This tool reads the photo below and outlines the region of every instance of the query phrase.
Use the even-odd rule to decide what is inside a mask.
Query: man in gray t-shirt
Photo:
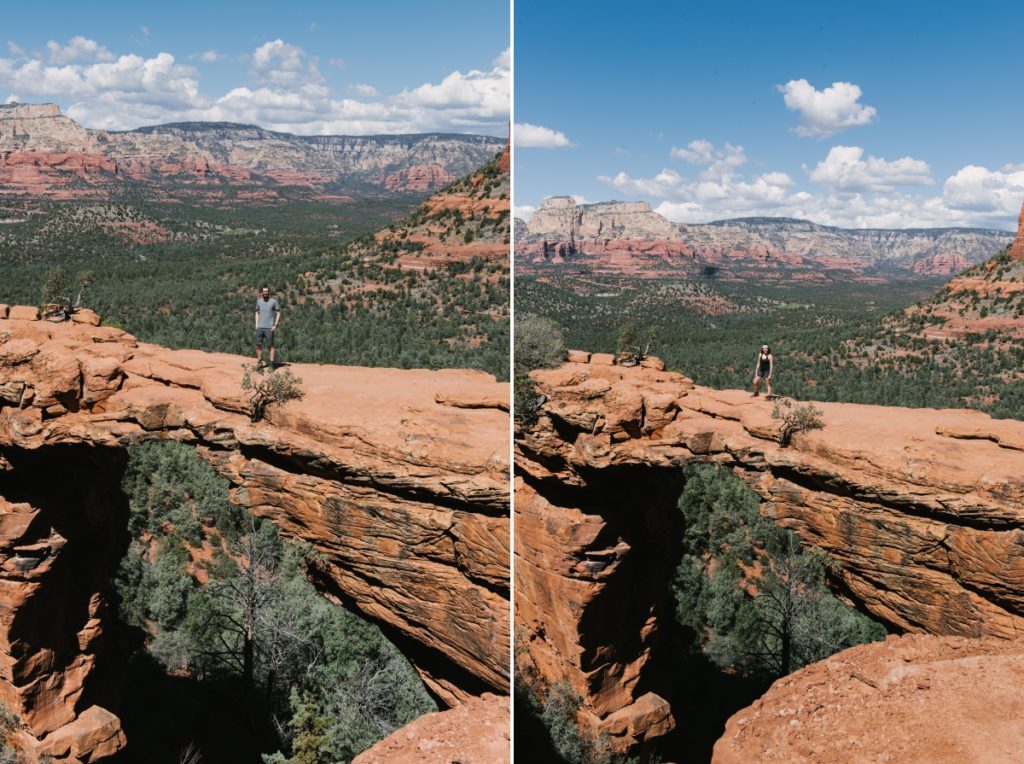
[[[263,365],[262,354],[264,342],[269,346],[269,363],[273,368],[275,357],[274,333],[280,321],[280,307],[278,301],[270,296],[270,290],[268,286],[264,285],[261,290],[261,295],[256,302],[255,321],[256,337],[255,341],[256,347],[256,358],[258,367]]]

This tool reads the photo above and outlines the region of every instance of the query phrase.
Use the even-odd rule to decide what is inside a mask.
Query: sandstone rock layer
[[[519,664],[529,680],[541,684],[567,680],[586,699],[584,712],[595,731],[612,733],[611,720],[630,713],[636,718],[615,741],[624,749],[665,731],[672,721],[653,713],[652,692],[665,710],[671,693],[661,669],[669,653],[660,623],[673,617],[668,587],[678,558],[679,518],[674,504],[684,483],[683,466],[698,460],[730,467],[762,497],[762,512],[830,555],[838,563],[833,586],[895,630],[951,636],[1017,638],[1024,633],[1024,424],[963,410],[918,410],[820,402],[825,428],[794,435],[791,447],[780,446],[779,423],[771,418],[773,403],[745,392],[700,388],[679,373],[595,364],[593,360],[531,374],[547,400],[536,424],[516,434],[516,617]],[[645,731],[641,716],[654,725]]]
[[[510,760],[509,698],[485,694],[453,709],[424,715],[354,758],[353,764],[472,764],[504,764]]]
[[[968,762],[1008,762],[1024,760],[1024,721],[1018,711],[1024,704],[1024,642],[908,635],[848,649],[777,681],[761,699],[732,716],[714,749],[713,764],[810,764],[818,762],[841,764]]]
[[[170,438],[191,444],[233,483],[232,500],[273,521],[286,536],[309,542],[325,561],[314,573],[321,590],[387,625],[432,690],[453,705],[485,690],[507,693],[509,540],[507,431],[508,388],[482,372],[454,370],[432,371],[296,365],[290,369],[303,380],[304,399],[270,409],[265,421],[252,423],[240,384],[245,359],[230,355],[166,349],[141,343],[120,330],[84,323],[39,321],[15,307],[0,325],[0,603],[0,698],[24,720],[38,752],[93,761],[119,740],[110,718],[117,702],[103,693],[110,655],[104,635],[112,619],[110,577],[126,545],[126,507],[118,486],[126,445],[146,440]],[[92,752],[61,747],[54,740],[95,740]]]

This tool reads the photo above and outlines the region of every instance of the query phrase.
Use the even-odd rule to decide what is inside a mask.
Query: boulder
[[[40,315],[39,308],[35,306],[10,306],[7,318],[14,320],[19,320],[36,321],[40,319]]]
[[[100,316],[90,309],[80,308],[71,314],[71,320],[76,323],[85,324],[91,326],[99,326],[101,322]]]
[[[1024,705],[1024,646],[1020,641],[908,635],[848,649],[776,681],[764,696],[729,719],[723,735],[714,746],[712,764],[789,764],[793,762],[899,762],[903,764],[930,764],[943,761],[974,762],[1006,762],[1019,760],[1024,744],[1024,729],[1017,714],[1007,711]]]

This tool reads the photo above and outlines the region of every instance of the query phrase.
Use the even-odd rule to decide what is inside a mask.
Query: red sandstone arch
[[[673,725],[661,662],[666,656],[659,625],[672,572],[672,516],[682,482],[681,466],[697,459],[733,468],[763,498],[761,510],[840,562],[837,584],[860,605],[898,630],[939,635],[1012,638],[1024,633],[1024,424],[963,410],[917,410],[846,404],[817,404],[824,412],[825,429],[795,435],[792,447],[781,448],[771,403],[742,391],[719,391],[698,387],[680,373],[588,363],[589,353],[571,353],[578,363],[531,374],[547,400],[537,423],[516,434],[515,577],[518,668],[539,682],[567,680],[585,699],[583,715],[595,732],[607,733],[621,750],[665,734]]]
[[[451,705],[485,691],[508,693],[508,388],[486,373],[457,370],[430,371],[299,365],[292,368],[304,381],[305,398],[270,412],[265,422],[250,423],[240,385],[243,357],[149,346],[83,312],[78,323],[57,324],[38,320],[36,309],[0,307],[0,699],[27,724],[19,742],[26,750],[64,760],[96,760],[122,748],[125,742],[104,675],[110,661],[103,626],[112,619],[110,578],[125,547],[126,510],[118,487],[126,445],[143,440],[171,438],[189,443],[233,484],[231,499],[275,523],[285,535],[309,542],[328,562],[317,583],[329,596],[339,597],[388,626],[433,692]]]

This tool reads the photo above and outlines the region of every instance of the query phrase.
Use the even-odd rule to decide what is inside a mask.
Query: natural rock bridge
[[[39,321],[34,308],[0,306],[0,701],[22,718],[19,747],[60,759],[94,761],[125,746],[109,676],[117,661],[104,628],[117,614],[110,580],[127,545],[127,504],[119,486],[127,445],[150,439],[173,439],[189,443],[233,484],[231,500],[274,522],[284,535],[308,542],[326,561],[317,574],[320,589],[385,625],[435,694],[450,705],[485,691],[508,694],[509,606],[508,386],[481,372],[377,369],[305,365],[291,367],[304,381],[304,399],[271,409],[265,422],[251,423],[241,383],[243,357],[149,346],[85,313],[76,324]]]
[[[666,733],[674,724],[668,704],[670,671],[662,671],[671,651],[659,621],[672,618],[669,586],[677,559],[681,526],[675,504],[683,485],[682,466],[697,459],[733,468],[762,498],[762,510],[840,563],[832,584],[851,600],[897,630],[942,635],[1013,638],[1024,634],[1024,424],[963,410],[918,410],[847,404],[816,404],[824,411],[824,429],[797,434],[788,448],[780,447],[779,424],[771,419],[772,404],[747,392],[701,389],[679,373],[579,362],[531,375],[547,398],[538,422],[516,434],[515,567],[517,666],[529,678],[542,684],[566,679],[585,699],[583,714],[594,731],[609,734],[621,750]]]

